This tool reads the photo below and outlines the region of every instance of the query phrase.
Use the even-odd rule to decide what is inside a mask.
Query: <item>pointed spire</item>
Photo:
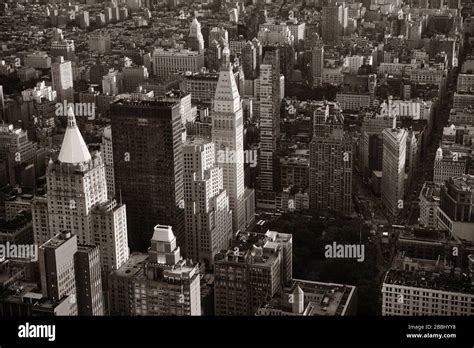
[[[236,112],[240,107],[240,96],[233,72],[231,68],[230,64],[223,64],[220,69],[218,82],[214,98],[214,110],[217,111]]]
[[[439,146],[436,152],[435,160],[438,161],[442,161],[443,159],[443,151],[441,147],[442,146]]]
[[[60,162],[65,163],[70,163],[75,164],[91,160],[91,156],[88,149],[78,128],[76,123],[75,116],[73,110],[71,106],[68,106],[67,113],[68,123],[65,135],[62,144],[59,156],[58,158]]]
[[[222,53],[222,57],[223,65],[228,66],[226,65],[230,65],[230,51],[228,47],[226,46],[224,46]]]
[[[216,90],[214,98],[217,100],[234,100],[240,97],[234,75],[230,66],[230,64],[223,64],[220,69],[218,81]]]

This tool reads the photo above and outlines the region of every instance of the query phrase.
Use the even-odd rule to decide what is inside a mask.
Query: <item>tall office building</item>
[[[129,254],[127,228],[127,217],[126,206],[120,202],[118,202],[114,199],[96,205],[92,212],[92,223],[94,227],[93,236],[93,245],[100,245],[100,251],[102,271],[103,276],[102,281],[104,289],[108,289],[108,274],[112,271],[117,269],[128,260]]]
[[[44,243],[63,231],[70,231],[75,234],[78,241],[81,245],[100,245],[100,255],[105,279],[108,272],[121,266],[128,258],[128,248],[125,207],[114,200],[107,200],[107,191],[104,165],[99,153],[90,154],[77,126],[71,107],[68,111],[68,125],[57,161],[50,160],[47,169],[46,179],[47,183],[47,198],[39,197],[35,198],[32,205],[34,241],[38,244]]]
[[[344,130],[343,121],[343,117],[339,110],[331,111],[331,113],[328,105],[324,105],[314,111],[314,127],[313,138],[310,144],[310,166],[309,171],[310,205],[311,209],[326,210],[333,210],[342,212],[347,214],[352,212],[352,177],[353,155],[353,146],[351,137]]]
[[[269,231],[265,234],[249,233],[241,233],[237,236],[231,249],[223,251],[216,255],[215,262],[215,281],[214,285],[215,305],[215,315],[254,315],[260,306],[280,292],[283,286],[291,282],[292,235]]]
[[[359,165],[365,177],[370,177],[373,171],[382,171],[383,151],[383,137],[382,133],[384,129],[391,127],[393,120],[391,117],[385,116],[383,117],[364,117],[362,122],[361,135],[359,142]]]
[[[112,70],[102,77],[102,84],[103,94],[105,95],[114,96],[118,94],[123,92],[123,75],[122,73],[115,70]]]
[[[172,225],[180,245],[185,245],[184,225],[183,166],[182,150],[185,133],[182,121],[181,111],[181,103],[177,101],[163,101],[149,100],[135,101],[123,99],[111,104],[111,125],[113,140],[113,158],[116,194],[127,206],[127,214],[130,245],[133,250],[144,250],[148,247],[153,229],[157,222]]]
[[[438,210],[438,228],[449,231],[451,235],[457,239],[465,240],[471,243],[474,242],[474,175],[464,174],[459,176],[450,178],[441,188],[440,203]]]
[[[5,106],[5,99],[3,90],[3,86],[1,84],[0,87],[0,121],[4,122],[6,121]]]
[[[83,29],[88,29],[90,25],[90,16],[88,11],[81,11],[79,14],[78,19],[78,21],[77,19],[80,28]]]
[[[229,200],[223,184],[223,171],[215,162],[215,145],[211,141],[197,138],[187,141],[183,148],[184,166],[184,193],[186,233],[186,256],[197,262],[204,263],[207,268],[211,268],[216,254],[222,250],[228,248],[232,235],[232,214],[229,208]]]
[[[53,63],[51,67],[52,83],[53,88],[57,93],[58,98],[58,102],[74,102],[73,78],[73,74],[71,61],[66,61],[63,56],[58,57],[56,62]]]
[[[123,85],[125,92],[136,92],[138,87],[142,84],[147,80],[149,76],[147,68],[143,66],[137,67],[125,67],[122,69]]]
[[[321,26],[322,32],[322,38],[325,43],[335,43],[341,40],[344,35],[347,28],[348,10],[344,4],[333,4],[335,5],[325,6],[322,9],[322,22]]]
[[[209,43],[209,47],[206,50],[206,54],[205,58],[206,64],[206,68],[210,71],[218,71],[221,63],[222,53],[222,48],[219,43],[215,40],[214,40]]]
[[[118,270],[113,272],[111,276],[111,313],[123,315],[144,315],[148,316],[167,315],[201,315],[200,278],[198,264],[194,264],[191,260],[181,259],[180,250],[172,230],[171,226],[161,225],[156,225],[152,233],[151,244],[147,253],[133,253],[128,261]]]
[[[195,17],[190,25],[190,29],[187,43],[189,48],[194,51],[196,51],[203,55],[204,51],[204,39],[201,30],[201,25],[198,21]]]
[[[405,173],[406,155],[406,147],[408,132],[404,129],[396,128],[396,118],[394,118],[394,127],[383,130],[383,155],[381,193],[382,202],[386,209],[392,216],[396,216],[403,207]]]
[[[101,148],[100,147],[101,153],[105,167],[105,172],[107,188],[107,195],[109,199],[115,197],[115,181],[114,177],[113,156],[112,140],[112,136],[111,125],[104,128],[102,137]]]
[[[74,264],[74,256],[77,251],[77,236],[68,232],[62,232],[50,239],[39,247],[39,262],[41,281],[41,288],[44,297],[54,301],[59,301],[66,297],[68,297],[70,315],[77,315],[78,313],[76,294],[76,284]]]
[[[97,33],[95,34],[91,34],[89,37],[88,46],[89,44],[89,51],[104,55],[105,54],[109,54],[111,51],[111,40],[109,35],[107,34],[101,33]]]
[[[77,299],[78,315],[85,316],[100,316],[104,315],[104,308],[102,288],[102,280],[100,258],[100,250],[99,246],[92,246],[78,245],[77,250],[74,256],[75,262],[76,297]]]
[[[75,47],[74,40],[66,40],[61,37],[57,40],[53,40],[51,44],[51,56],[54,57],[58,57],[63,56],[66,61],[74,61],[76,57],[75,52]]]
[[[324,65],[324,46],[322,41],[318,41],[318,44],[312,49],[311,54],[311,69],[313,82],[313,86],[322,86],[322,80]]]
[[[220,47],[228,47],[229,45],[229,37],[228,32],[225,28],[221,27],[213,27],[209,32],[208,39],[209,43],[215,40],[222,46]]]
[[[103,202],[107,199],[104,168],[100,156],[92,157],[78,129],[72,108],[68,108],[68,124],[59,155],[57,161],[50,161],[47,170],[47,175],[49,230],[49,236],[35,236],[40,243],[65,230],[72,231],[77,237],[80,244],[92,245],[90,217],[90,212],[94,205]]]
[[[464,174],[468,171],[469,165],[470,156],[463,153],[459,153],[455,151],[455,147],[452,152],[447,145],[446,147],[439,147],[437,150],[434,163],[433,181],[438,184],[443,184],[452,177],[456,177],[460,176]]]
[[[252,41],[247,41],[242,48],[242,52],[241,56],[243,69],[245,78],[250,80],[256,78],[257,76],[259,64],[258,59],[257,49]]]
[[[245,195],[244,178],[243,125],[242,107],[240,97],[235,79],[229,63],[222,65],[220,70],[218,84],[213,102],[212,123],[212,140],[216,146],[217,154],[221,151],[226,151],[233,154],[232,158],[226,158],[222,161],[218,161],[218,165],[223,169],[224,183],[224,187],[229,197],[229,203],[232,210],[233,218],[232,217],[234,233],[246,225],[245,216],[244,193]]]
[[[28,139],[27,131],[23,130],[20,128],[14,128],[12,124],[4,124],[0,126],[0,185],[3,186],[9,184],[13,186],[21,183],[21,168],[23,164],[35,164],[37,147],[36,143],[32,142]]]
[[[201,315],[200,278],[198,264],[194,264],[189,260],[182,260],[180,253],[180,249],[177,245],[176,239],[173,233],[171,226],[157,225],[155,228],[148,254],[149,254],[149,262],[146,268],[146,273],[137,279],[134,283],[135,292],[139,296],[135,296],[134,315],[188,315],[197,316]]]
[[[64,39],[64,35],[62,29],[57,28],[53,28],[52,33],[52,40],[55,41],[63,41]]]
[[[266,192],[274,192],[277,188],[274,180],[274,176],[276,169],[278,142],[280,133],[280,105],[281,99],[280,76],[280,57],[278,48],[272,48],[265,52],[263,63],[260,66],[260,141],[259,176],[259,190]]]

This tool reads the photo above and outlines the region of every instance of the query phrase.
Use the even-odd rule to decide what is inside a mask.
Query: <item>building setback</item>
[[[198,264],[193,264],[191,260],[185,260],[181,258],[180,249],[177,245],[171,226],[156,225],[151,240],[151,246],[147,254],[139,253],[132,255],[129,261],[111,275],[111,292],[112,314],[157,316],[166,315],[201,315],[200,278]]]
[[[223,171],[215,162],[215,145],[211,141],[202,139],[187,140],[184,146],[184,188],[186,243],[186,257],[204,264],[208,269],[212,266],[215,255],[223,249],[228,249],[232,236],[232,213],[229,208],[229,199],[223,185]]]

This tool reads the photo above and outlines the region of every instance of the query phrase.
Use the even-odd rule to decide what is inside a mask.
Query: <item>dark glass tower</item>
[[[122,100],[112,103],[111,109],[113,148],[113,155],[116,195],[120,199],[127,204],[127,216],[130,248],[135,251],[145,251],[149,245],[154,226],[158,224],[173,226],[179,245],[184,245],[183,157],[182,152],[184,127],[182,125],[179,102]]]

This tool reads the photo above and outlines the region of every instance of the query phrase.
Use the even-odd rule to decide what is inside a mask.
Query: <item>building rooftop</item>
[[[112,106],[117,105],[144,107],[155,108],[159,109],[163,108],[167,109],[171,107],[177,106],[181,103],[177,100],[159,100],[154,99],[140,100],[134,100],[126,98],[122,98],[117,100],[111,104]],[[139,116],[141,115],[136,115]]]
[[[434,243],[438,242],[443,243],[441,242],[446,242],[449,240],[449,236],[446,232],[435,229],[419,228],[405,228],[399,231],[399,241],[409,240]]]
[[[420,193],[420,198],[422,197],[426,200],[432,202],[439,202],[440,198],[440,185],[433,182],[425,182],[422,189]]]
[[[126,263],[122,265],[119,269],[112,272],[117,276],[128,277],[132,278],[138,275],[142,270],[148,258],[148,254],[144,253],[131,253]]]
[[[292,238],[292,234],[285,234],[278,232],[268,231],[264,234],[251,232],[241,232],[232,240],[232,244],[230,249],[222,251],[216,255],[215,260],[219,261],[239,263],[250,263],[253,265],[259,265],[264,267],[272,265],[278,256],[277,252],[281,243],[291,242]]]
[[[280,158],[280,164],[283,165],[290,165],[303,166],[307,166],[309,165],[309,161],[307,158],[291,157],[289,158]]]
[[[168,242],[172,242],[175,238],[175,237],[172,230],[172,226],[164,225],[156,225],[154,229],[154,233],[152,239],[153,241]]]
[[[20,230],[21,230],[26,226],[32,223],[31,212],[29,211],[27,212],[23,212],[20,214],[16,215],[13,219],[9,221],[5,221],[2,219],[0,219],[0,234],[13,234]]]
[[[68,121],[68,125],[66,131],[62,144],[58,160],[63,163],[68,163],[75,164],[80,163],[87,162],[91,160],[91,156],[87,146],[84,141],[79,129],[77,126],[74,114],[72,107],[68,107],[67,114]]]
[[[465,191],[474,192],[474,175],[464,174],[465,175],[450,178],[449,181],[452,187],[459,191]]]
[[[273,299],[262,307],[264,309],[270,309],[279,310],[288,314],[308,316],[338,316],[345,315],[350,302],[353,298],[356,288],[355,286],[330,283],[326,283],[304,280],[294,279],[291,287],[284,288],[284,295]],[[298,313],[291,302],[296,301],[302,301],[302,312]],[[288,301],[290,296],[293,301]]]
[[[49,248],[56,249],[67,241],[74,236],[74,235],[68,232],[65,232],[58,234],[43,244],[40,248]]]
[[[464,273],[458,268],[456,268],[445,260],[434,260],[411,258],[407,257],[404,252],[400,252],[396,257],[391,268],[387,273],[384,280],[384,284],[388,284],[395,285],[435,290],[451,292],[474,294],[474,287],[470,279],[468,274]]]

